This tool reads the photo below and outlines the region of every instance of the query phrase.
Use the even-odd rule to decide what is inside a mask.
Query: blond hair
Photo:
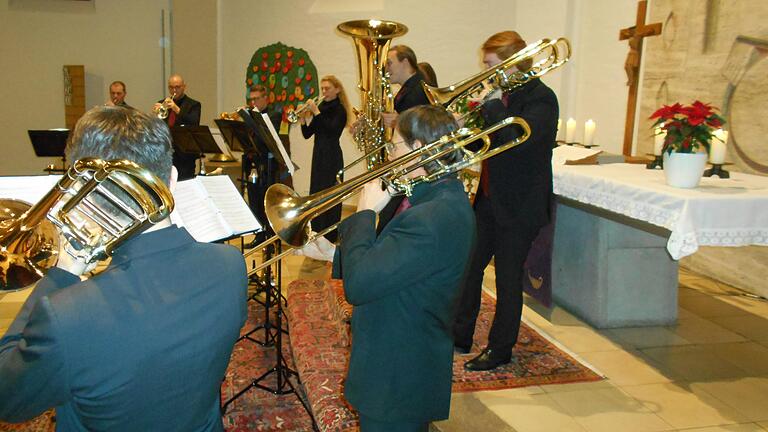
[[[321,78],[320,82],[326,81],[332,84],[335,88],[339,89],[338,97],[340,101],[346,112],[347,118],[346,125],[352,124],[353,116],[352,109],[345,91],[343,86],[341,82],[336,76],[332,75],[326,75]]]

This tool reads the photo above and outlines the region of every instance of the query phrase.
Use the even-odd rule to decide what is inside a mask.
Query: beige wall
[[[738,136],[738,145],[751,161],[764,165],[762,169],[754,169],[736,152],[733,141],[728,144],[727,161],[735,163],[727,169],[764,175],[768,174],[768,148],[765,144],[765,137],[768,132],[768,104],[764,103],[768,87],[768,61],[765,55],[753,57],[754,62],[750,68],[741,70],[741,78],[730,102],[730,111],[725,104],[729,80],[740,75],[735,73],[749,60],[750,46],[733,44],[738,35],[767,40],[768,6],[764,0],[653,0],[649,10],[649,22],[662,22],[665,27],[661,37],[648,38],[646,46],[636,154],[648,152],[652,149],[649,115],[663,104],[681,103],[688,104],[697,99],[712,104],[728,112],[726,126],[732,138]],[[764,297],[768,297],[768,248],[755,246],[739,248],[712,247],[702,248],[695,254],[681,261],[681,265]]]
[[[38,174],[52,160],[35,158],[26,130],[64,127],[64,118],[62,66],[66,64],[81,64],[85,66],[86,78],[86,107],[104,103],[108,98],[108,84],[118,79],[127,82],[127,102],[138,108],[147,108],[158,98],[164,86],[161,69],[160,33],[161,11],[169,6],[166,0],[134,0],[127,2],[104,0],[89,2],[30,0],[1,0],[0,5],[0,95],[0,123],[2,154],[0,158],[0,174]]]
[[[202,102],[201,123],[216,127],[212,120],[218,113],[217,106],[217,2],[210,0],[171,0],[172,8],[172,52],[170,73],[181,73],[187,84],[187,93],[191,97]]]

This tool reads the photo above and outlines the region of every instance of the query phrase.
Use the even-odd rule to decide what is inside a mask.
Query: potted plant
[[[653,129],[665,136],[662,150],[665,176],[668,184],[672,186],[686,188],[696,187],[700,180],[706,163],[711,141],[714,135],[714,131],[722,127],[725,122],[723,118],[716,113],[717,109],[708,104],[703,103],[697,100],[693,104],[685,106],[678,103],[670,106],[666,104],[653,113],[649,119],[655,119]]]

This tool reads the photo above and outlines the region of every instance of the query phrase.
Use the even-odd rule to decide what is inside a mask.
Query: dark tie
[[[480,187],[484,196],[488,197],[490,195],[489,186],[489,169],[487,159],[484,159],[482,162],[480,181]]]
[[[169,128],[174,126],[176,119],[176,114],[174,110],[169,108],[168,119],[168,126]]]
[[[411,203],[409,201],[407,197],[405,197],[401,202],[394,214],[394,216],[395,216],[411,207]]]

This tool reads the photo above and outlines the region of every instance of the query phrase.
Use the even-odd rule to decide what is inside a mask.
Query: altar
[[[666,185],[662,170],[646,170],[644,165],[618,163],[601,165],[553,165],[553,187],[558,200],[552,268],[552,292],[554,301],[597,328],[661,325],[673,324],[677,318],[678,259],[696,252],[700,246],[725,246],[768,245],[768,177],[732,172],[730,179],[704,178],[696,189],[679,189]]]

